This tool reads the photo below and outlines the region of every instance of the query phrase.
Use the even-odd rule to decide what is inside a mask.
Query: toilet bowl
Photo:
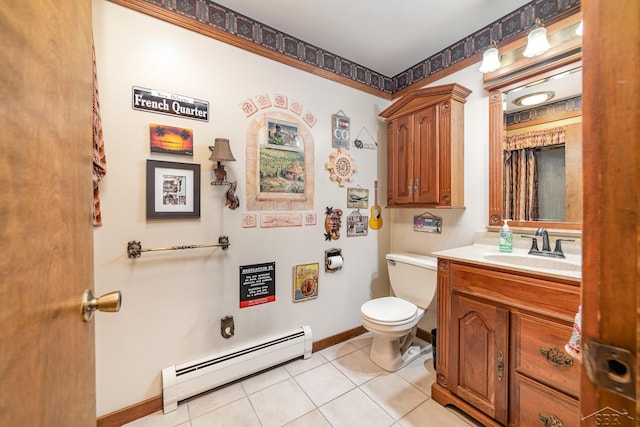
[[[406,253],[399,253],[386,255],[389,266],[389,276],[395,296],[377,298],[366,302],[361,306],[360,315],[363,326],[371,333],[373,337],[370,355],[370,359],[379,366],[388,371],[395,371],[419,357],[421,353],[429,350],[430,346],[423,348],[411,345],[416,335],[418,323],[424,315],[426,309],[434,298],[437,283],[436,276],[436,259],[428,256]]]

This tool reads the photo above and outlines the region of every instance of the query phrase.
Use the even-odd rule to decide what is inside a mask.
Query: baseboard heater
[[[276,365],[302,356],[306,359],[311,356],[312,348],[312,332],[310,326],[303,326],[297,329],[250,343],[246,345],[181,364],[168,367],[162,370],[163,396],[163,410],[165,414],[177,409],[178,403],[199,394]]]

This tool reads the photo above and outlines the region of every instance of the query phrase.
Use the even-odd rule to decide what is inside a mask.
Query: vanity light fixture
[[[551,99],[555,96],[555,92],[551,91],[545,91],[543,92],[537,92],[522,96],[513,101],[514,104],[518,106],[531,106],[540,104],[545,102]]]
[[[227,180],[227,174],[222,163],[224,161],[237,161],[231,152],[229,140],[224,138],[216,138],[215,141],[214,146],[208,146],[212,153],[211,154],[208,160],[217,161],[217,166],[214,170],[216,180],[211,182],[211,185],[228,185],[232,183]]]
[[[533,57],[538,56],[547,51],[551,47],[547,39],[547,32],[545,27],[541,23],[540,19],[536,17],[535,23],[533,29],[529,32],[528,37],[528,43],[526,48],[523,54],[526,57]]]
[[[483,54],[483,60],[481,65],[479,69],[480,72],[485,73],[491,72],[496,70],[501,66],[500,61],[499,52],[497,47],[497,43],[495,40],[491,40],[490,46]]]

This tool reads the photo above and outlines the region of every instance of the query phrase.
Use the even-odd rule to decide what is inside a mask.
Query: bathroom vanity
[[[443,405],[452,404],[487,425],[532,426],[579,426],[580,361],[570,356],[564,349],[572,334],[573,320],[580,304],[581,265],[579,256],[567,254],[567,260],[530,256],[525,249],[516,249],[510,254],[500,253],[496,247],[485,245],[474,245],[435,253],[438,258],[437,323],[438,336],[436,361],[437,380],[432,387],[432,398]]]

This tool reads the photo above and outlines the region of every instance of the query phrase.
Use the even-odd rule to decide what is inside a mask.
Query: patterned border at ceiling
[[[416,83],[474,56],[479,54],[489,46],[491,39],[500,43],[520,35],[532,27],[536,18],[540,18],[544,24],[580,10],[580,0],[535,0],[448,47],[393,77],[386,76],[268,26],[209,0],[110,0],[113,2],[146,13],[151,11],[140,4],[162,9],[162,13],[150,13],[154,16],[189,29],[208,27],[216,32],[224,32],[225,38],[210,36],[241,47],[247,44],[255,45],[262,52],[269,52],[279,57],[285,57],[300,64],[300,68],[336,81],[353,82],[355,87],[366,87],[370,91],[391,95]]]
[[[555,117],[582,110],[582,96],[573,97],[537,107],[505,114],[505,125],[508,126],[544,119],[551,119]]]

